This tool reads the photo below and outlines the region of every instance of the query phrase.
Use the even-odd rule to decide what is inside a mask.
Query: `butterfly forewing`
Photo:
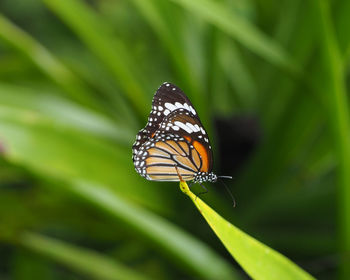
[[[150,115],[157,116],[161,118],[159,123],[163,121],[164,117],[168,116],[171,112],[180,108],[183,108],[191,112],[192,114],[197,115],[197,114],[192,104],[185,94],[176,86],[170,83],[163,83],[159,88],[155,94],[152,101],[152,110]]]
[[[155,94],[152,101],[152,109],[148,118],[148,121],[145,128],[141,129],[137,135],[136,140],[132,148],[133,150],[133,156],[138,149],[155,133],[166,116],[170,114],[174,110],[178,108],[178,106],[186,106],[187,110],[191,110],[196,114],[191,103],[184,93],[176,86],[172,84],[168,83],[163,83],[158,89]]]
[[[207,176],[212,169],[212,152],[208,136],[201,123],[193,106],[184,93],[177,87],[169,83],[164,83],[157,91],[152,102],[152,109],[146,127],[138,133],[137,138],[133,146],[133,159],[136,171],[148,180],[165,181],[179,181],[179,174],[184,181],[194,180],[202,175]]]

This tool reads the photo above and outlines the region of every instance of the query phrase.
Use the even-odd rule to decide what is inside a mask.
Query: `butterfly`
[[[218,177],[212,172],[213,164],[213,156],[209,138],[192,104],[182,90],[173,84],[166,82],[159,87],[154,96],[152,102],[152,108],[145,128],[141,129],[137,135],[136,140],[132,147],[132,157],[135,169],[139,174],[148,180],[159,181],[192,181],[195,183],[210,182],[216,182]]]

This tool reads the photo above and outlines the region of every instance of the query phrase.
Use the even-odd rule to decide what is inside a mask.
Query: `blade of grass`
[[[140,177],[136,176],[130,156],[130,149],[108,139],[104,139],[91,133],[69,129],[62,125],[53,125],[49,118],[42,118],[42,115],[32,110],[18,110],[0,111],[0,141],[3,147],[5,157],[12,162],[17,162],[39,173],[56,176],[62,179],[75,178],[100,182],[108,186],[113,186],[114,191],[125,197],[163,213],[169,213],[169,206],[171,199],[164,194],[168,191],[164,188],[159,189],[156,185],[150,185]],[[127,188],[122,186],[127,183],[131,185]]]
[[[87,87],[63,64],[48,50],[27,33],[12,23],[7,18],[0,14],[0,38],[30,60],[33,64],[37,66],[39,70],[67,92],[71,98],[83,104],[95,109],[98,108],[96,99],[92,98],[93,95]]]
[[[275,41],[271,39],[249,22],[245,20],[241,17],[229,12],[222,3],[211,1],[213,0],[194,0],[190,1],[182,0],[172,0],[183,7],[202,17],[203,19],[212,24],[235,39],[250,50],[259,55],[271,63],[294,74],[298,74],[299,70],[298,67],[289,56],[285,50]]]
[[[350,1],[342,0],[344,1],[337,1],[335,4],[335,26],[338,43],[341,54],[344,55],[345,59],[349,59],[348,58],[350,54],[350,42],[349,29],[350,19],[349,15],[350,7]]]
[[[71,44],[73,45],[69,45],[69,49],[62,52],[60,52],[60,58],[67,65],[99,94],[99,98],[103,100],[104,108],[113,118],[116,122],[121,123],[137,132],[140,125],[139,120],[130,103],[123,94],[119,93],[120,89],[115,86],[115,79],[105,67],[100,63],[99,59],[94,56],[92,56],[88,49],[82,51],[80,43],[78,46]]]
[[[236,90],[236,94],[240,102],[244,108],[252,108],[257,99],[256,96],[258,92],[255,80],[254,80],[252,75],[249,71],[247,64],[242,57],[241,53],[239,51],[234,42],[230,42],[226,36],[221,36],[218,40],[218,48],[219,62],[226,76],[226,79],[230,82],[232,87]]]
[[[294,35],[295,28],[296,29],[300,23],[298,21],[299,17],[301,17],[301,21],[305,21],[305,17],[301,16],[300,5],[300,0],[291,1],[287,0],[284,0],[282,5],[285,7],[281,11],[274,31],[273,38],[283,46],[288,46],[289,53],[293,54],[294,50],[293,46],[294,40],[297,40]],[[263,66],[260,72],[261,73],[260,84],[263,86],[260,90],[262,96],[264,97],[272,92],[271,86],[273,88],[276,84],[275,78],[279,70],[269,65],[263,65]],[[309,5],[303,3],[302,9],[307,9]],[[294,55],[293,57],[295,62],[299,59]],[[302,44],[304,41],[297,41]],[[275,98],[281,98],[280,95]],[[301,37],[299,34],[297,36]]]
[[[338,162],[338,206],[339,204],[338,214],[339,248],[343,254],[340,269],[342,279],[350,279],[350,273],[350,200],[350,151],[349,130],[350,132],[348,101],[345,81],[343,60],[336,40],[331,17],[330,5],[329,1],[319,1],[315,0],[313,2],[319,23],[321,46],[321,51],[323,62],[324,79],[317,81],[320,85],[321,94],[327,98],[328,114],[329,122],[333,135],[333,144],[335,148],[335,152]]]
[[[224,219],[194,194],[190,190],[185,182],[180,182],[180,188],[185,194],[189,196],[195,205],[206,220],[212,229],[230,253],[248,274],[254,279],[278,280],[283,279],[285,280],[290,279],[314,279],[312,276],[303,270],[284,256],[258,241],[237,228]]]
[[[167,16],[161,12],[160,6],[169,5],[158,1],[151,0],[147,1],[139,0],[132,0],[134,4],[143,16],[153,29],[168,51],[169,55],[173,62],[174,67],[176,71],[182,80],[187,84],[189,88],[194,94],[198,94],[199,89],[196,83],[198,79],[194,79],[193,75],[193,71],[187,61],[184,51],[183,46],[181,46],[181,39],[178,35],[173,29],[171,24],[167,20],[164,16]]]
[[[112,31],[109,27],[97,13],[84,2],[79,0],[44,0],[43,2],[67,24],[81,39],[99,59],[103,62],[105,66],[114,76],[117,82],[123,90],[122,93],[124,93],[136,110],[139,115],[143,116],[147,114],[149,110],[145,105],[147,102],[146,96],[138,80],[144,79],[140,76],[135,76],[135,72],[134,68],[138,64],[132,60],[132,56],[122,41],[114,37]]]
[[[192,26],[184,28],[193,28],[196,23],[192,22],[188,23],[188,20],[181,10],[179,12],[174,4],[167,1],[151,0],[147,1],[139,0],[133,0],[134,5],[140,12],[152,28],[168,53],[174,69],[181,84],[181,88],[191,96],[191,100],[195,103],[204,123],[208,123],[208,98],[204,98],[208,93],[205,89],[204,82],[194,64],[192,58],[186,52],[186,48],[185,43],[187,42],[184,33],[188,30],[183,30],[181,26]],[[192,31],[191,35],[192,45],[196,45],[192,42],[198,39],[198,32],[195,37]],[[177,17],[181,18],[181,24],[179,21]],[[187,24],[182,24],[184,20]],[[200,52],[197,47],[196,52]],[[172,16],[172,20],[168,19]]]
[[[55,280],[56,277],[54,275],[56,271],[53,267],[54,265],[43,257],[38,255],[33,256],[33,253],[26,249],[20,248],[16,248],[13,253],[11,259],[11,269],[13,274],[10,276],[17,280],[36,279],[40,278],[47,280]]]
[[[109,257],[100,254],[91,250],[83,248],[52,238],[46,237],[46,236],[30,232],[26,232],[19,235],[17,242],[26,248],[39,253],[61,264],[90,278],[105,280],[143,280],[152,279],[142,274],[137,272],[114,260]]]
[[[47,189],[52,196],[52,191],[57,191],[64,196],[66,195],[70,198],[78,198],[94,210],[100,210],[106,213],[111,218],[106,220],[109,223],[114,223],[117,228],[120,227],[132,237],[144,242],[146,246],[152,246],[154,250],[157,250],[166,257],[183,271],[202,279],[240,279],[240,278],[232,265],[205,244],[182,230],[174,224],[170,223],[160,216],[130,202],[119,195],[108,189],[103,185],[81,180],[63,180],[57,176],[49,176],[46,174],[40,173],[31,168],[26,168],[26,171],[31,173],[40,182],[43,189]],[[18,236],[18,228],[14,232],[12,227],[6,228],[9,223],[5,223],[0,238],[13,239],[13,235]],[[21,226],[19,230],[24,229]],[[53,216],[49,216],[51,220]]]
[[[134,138],[134,134],[129,129],[115,123],[104,116],[86,108],[73,103],[47,91],[43,92],[42,89],[32,89],[0,83],[0,106],[2,110],[0,114],[2,119],[6,114],[8,120],[12,117],[16,117],[20,120],[25,115],[29,116],[31,111],[40,115],[39,117],[49,123],[78,131],[85,131],[100,136],[113,139],[119,143],[126,145],[130,145],[130,141]]]
[[[194,273],[202,279],[239,279],[233,268],[225,261],[204,244],[184,232],[175,226],[152,213],[145,210],[124,200],[102,186],[89,182],[76,180],[66,187],[78,196],[84,199],[96,207],[101,209],[113,217],[117,220],[122,222],[130,227],[131,231],[145,237],[153,243],[157,245],[155,248],[160,249],[170,255],[175,259],[180,262],[183,267]]]
[[[275,148],[284,143],[280,139],[281,133],[283,134],[290,128],[285,124],[290,121],[291,114],[294,115],[300,108],[299,103],[302,102],[312,94],[310,88],[305,88],[303,84],[297,83],[285,77],[273,79],[273,84],[269,91],[261,94],[262,99],[258,103],[260,106],[259,111],[261,111],[262,125],[266,130],[264,138],[258,151],[246,169],[240,177],[238,186],[242,191],[247,190],[256,185],[258,190],[262,189],[258,186],[263,181],[265,176],[270,176],[271,173],[261,166],[267,167],[266,162],[279,166],[279,162],[274,160],[271,154],[274,154]],[[314,31],[316,27],[314,16],[312,12],[313,8],[311,4],[305,3],[305,14],[297,24],[296,30],[299,30],[294,37],[294,40],[290,43],[290,48],[297,62],[305,68],[309,65],[314,52],[314,47],[316,36]],[[316,105],[318,107],[322,105],[320,100],[316,100]],[[251,176],[252,172],[256,175]],[[314,99],[311,104],[315,103]],[[308,111],[304,112],[308,115]],[[277,174],[272,170],[273,174]]]

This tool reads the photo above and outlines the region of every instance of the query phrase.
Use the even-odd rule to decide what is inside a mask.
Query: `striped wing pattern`
[[[164,83],[157,91],[153,99],[151,112],[146,127],[139,132],[133,147],[133,160],[136,171],[142,176],[149,180],[160,181],[179,181],[179,173],[183,180],[200,182],[207,181],[216,181],[216,175],[211,172],[213,163],[211,147],[208,136],[201,123],[193,106],[187,97],[179,88],[172,84],[168,83]]]

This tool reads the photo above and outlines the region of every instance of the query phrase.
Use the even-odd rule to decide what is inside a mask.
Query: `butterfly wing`
[[[175,110],[182,108],[189,110],[192,114],[197,115],[196,111],[194,109],[192,104],[185,94],[181,90],[181,89],[171,83],[165,82],[159,87],[154,96],[152,102],[152,109],[148,118],[148,122],[144,128],[140,130],[136,137],[136,141],[134,143],[132,148],[133,152],[133,159],[135,154],[145,142],[149,140],[155,133],[159,128],[165,117]]]
[[[148,180],[163,181],[179,181],[179,173],[184,181],[188,181],[193,180],[197,172],[198,168],[191,159],[191,154],[194,152],[190,150],[190,146],[186,141],[182,141],[178,138],[169,139],[165,139],[161,136],[160,136],[149,141],[145,143],[145,157],[140,158],[140,168],[138,172]],[[135,164],[136,169],[139,168]],[[161,140],[162,137],[165,141]]]
[[[151,115],[155,117],[160,117],[161,121],[172,112],[178,109],[183,108],[189,111],[196,116],[197,114],[192,104],[185,94],[184,94],[180,88],[173,84],[165,82],[161,85],[157,91],[153,98]]]
[[[200,122],[199,118],[190,111],[182,107],[175,110],[165,116],[159,128],[150,139],[141,146],[139,151],[134,158],[134,162],[137,172],[149,180],[164,181],[179,181],[178,172],[185,181],[193,180],[198,172],[210,172],[212,168],[212,153],[210,144],[206,133]]]

